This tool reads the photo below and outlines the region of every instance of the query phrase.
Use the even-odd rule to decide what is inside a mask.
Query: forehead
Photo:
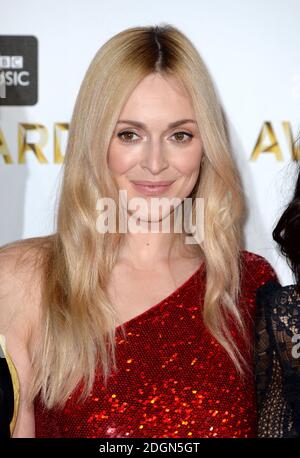
[[[144,117],[156,115],[158,117],[174,117],[175,119],[179,116],[190,117],[194,116],[194,112],[192,102],[188,92],[182,83],[176,78],[171,76],[167,76],[156,73],[146,76],[135,88],[129,96],[121,112],[120,116],[128,118],[137,117]]]

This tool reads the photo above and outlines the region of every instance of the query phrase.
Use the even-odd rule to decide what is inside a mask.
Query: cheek
[[[137,158],[127,150],[124,151],[122,147],[117,147],[112,145],[109,149],[108,154],[108,166],[112,173],[117,175],[121,175],[125,173],[133,167],[135,166]]]
[[[202,148],[200,147],[198,148],[193,148],[193,149],[189,151],[185,151],[182,155],[176,157],[176,160],[174,157],[174,167],[184,175],[188,176],[199,170],[201,162],[202,156]]]

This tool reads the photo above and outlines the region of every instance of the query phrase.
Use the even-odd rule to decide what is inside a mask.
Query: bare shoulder
[[[32,377],[31,358],[31,343],[37,329],[40,316],[43,272],[43,262],[47,240],[40,238],[33,238],[19,241],[0,247],[0,333],[4,338],[6,349],[15,367],[18,376],[20,388],[20,399],[16,423],[13,437],[35,437],[33,405],[27,402],[27,395]]]

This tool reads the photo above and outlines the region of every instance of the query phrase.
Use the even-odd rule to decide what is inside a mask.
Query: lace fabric
[[[277,282],[269,281],[257,290],[256,336],[256,366],[255,373],[257,388],[258,412],[258,437],[300,437],[300,351],[296,352],[296,343],[300,341],[300,296],[295,285],[281,286]]]

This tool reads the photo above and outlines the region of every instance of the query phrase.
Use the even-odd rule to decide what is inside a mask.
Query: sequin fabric
[[[78,403],[76,391],[70,396],[63,409],[45,409],[39,397],[35,400],[36,437],[61,437],[108,438],[121,437],[176,438],[255,437],[257,433],[257,412],[255,396],[254,376],[248,374],[243,380],[238,374],[231,360],[223,348],[204,327],[202,316],[203,299],[205,290],[205,268],[201,266],[192,276],[169,296],[143,313],[125,323],[126,339],[121,334],[120,327],[116,328],[116,346],[117,368],[110,377],[106,388],[102,382],[99,370],[92,390],[85,403]],[[253,370],[253,356],[255,301],[255,290],[269,279],[276,279],[276,275],[265,259],[253,253],[241,252],[241,293],[239,305],[250,335],[251,349],[248,354],[235,326],[231,330],[242,352]]]

